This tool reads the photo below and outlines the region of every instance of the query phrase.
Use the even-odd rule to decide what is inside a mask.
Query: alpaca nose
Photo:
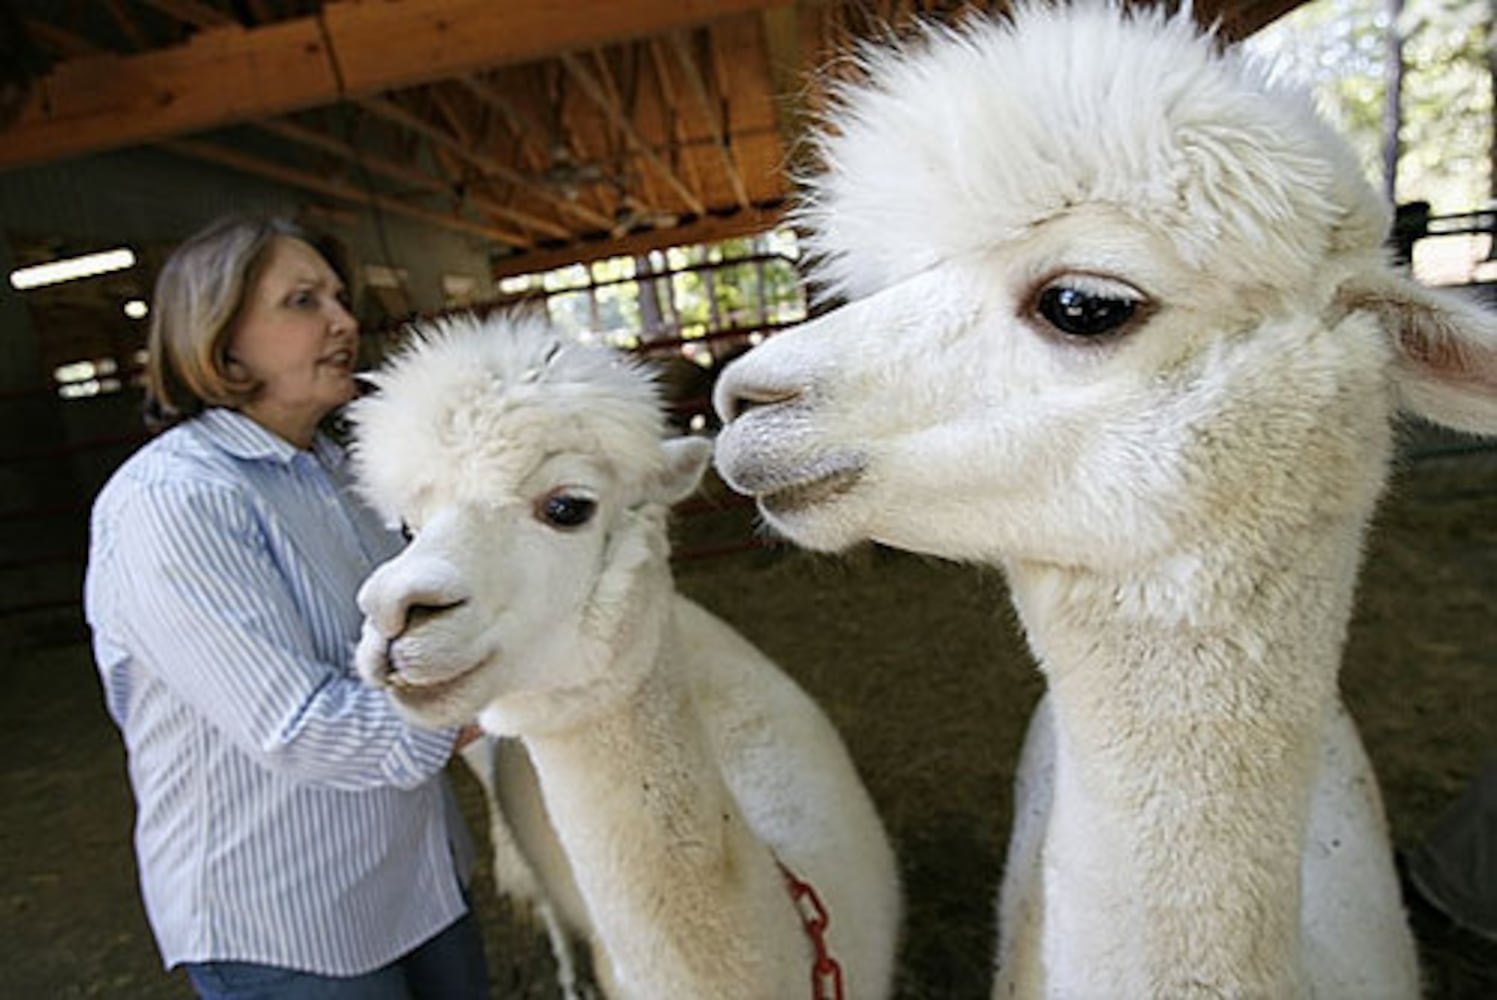
[[[415,600],[405,605],[403,611],[404,622],[401,632],[409,631],[448,612],[466,605],[466,597],[451,600],[431,602]]]
[[[731,365],[719,379],[713,394],[713,405],[721,421],[726,425],[754,408],[781,405],[793,402],[802,396],[804,390],[797,386],[776,386],[762,383],[736,373]]]
[[[468,604],[469,595],[464,584],[447,566],[435,565],[418,567],[402,566],[397,560],[379,568],[366,580],[357,597],[358,606],[369,622],[387,641],[396,639],[410,630],[429,623]]]

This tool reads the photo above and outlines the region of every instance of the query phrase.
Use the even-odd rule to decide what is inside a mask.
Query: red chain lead
[[[814,951],[814,960],[811,977],[813,1000],[845,1000],[841,966],[831,955],[824,936],[830,921],[826,910],[813,886],[797,877],[782,863],[777,861]]]

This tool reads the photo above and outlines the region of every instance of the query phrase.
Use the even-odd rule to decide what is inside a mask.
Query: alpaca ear
[[[712,444],[709,440],[698,437],[679,437],[663,440],[662,445],[666,461],[660,477],[662,500],[668,505],[673,505],[693,493],[703,477],[712,454]]]
[[[1337,300],[1351,311],[1373,312],[1389,336],[1397,354],[1394,374],[1401,410],[1456,430],[1483,435],[1497,435],[1497,313],[1455,292],[1428,288],[1400,275],[1387,273],[1354,277],[1339,289]]]

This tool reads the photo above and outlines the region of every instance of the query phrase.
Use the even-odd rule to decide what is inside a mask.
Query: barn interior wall
[[[46,329],[24,293],[6,284],[0,290],[0,629],[19,629],[34,610],[77,616],[86,546],[88,506],[108,475],[144,440],[138,389],[69,400],[59,399],[50,372],[60,348],[48,336],[87,341],[87,332]],[[23,243],[47,239],[64,252],[81,252],[121,245],[167,249],[216,216],[231,211],[299,212],[308,200],[301,192],[246,175],[149,149],[134,149],[0,174],[0,267],[8,276]],[[368,210],[314,210],[307,221],[342,242],[351,265],[382,264],[404,274],[406,287],[386,299],[420,312],[444,307],[443,276],[460,275],[476,278],[482,289],[490,268],[486,249],[473,238],[398,218],[376,218]],[[161,252],[145,255],[129,279],[147,296]]]

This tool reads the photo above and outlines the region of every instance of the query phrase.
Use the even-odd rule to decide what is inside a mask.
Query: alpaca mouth
[[[441,700],[472,677],[481,664],[475,664],[457,673],[434,679],[415,679],[397,670],[391,670],[383,679],[384,684],[395,698],[407,707],[418,708]]]
[[[842,469],[814,479],[801,481],[760,495],[757,502],[766,513],[783,516],[829,502],[852,491],[862,479],[865,469],[859,465]]]

